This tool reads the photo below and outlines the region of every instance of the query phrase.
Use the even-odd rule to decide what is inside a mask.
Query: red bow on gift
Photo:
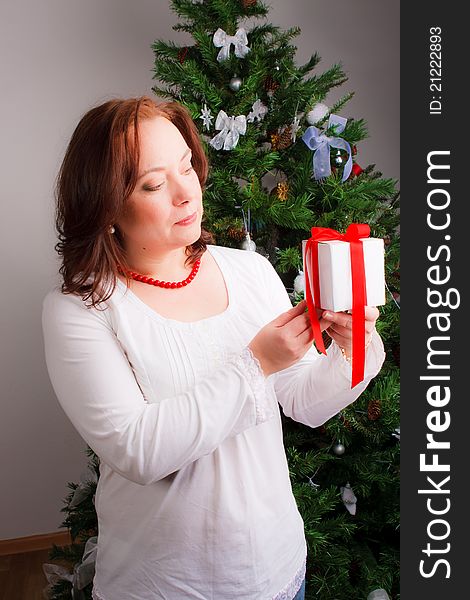
[[[367,303],[365,273],[363,249],[361,238],[367,238],[370,234],[369,224],[350,224],[344,235],[330,228],[318,227],[313,227],[311,231],[312,235],[307,242],[305,250],[305,284],[307,305],[314,336],[315,343],[319,351],[326,355],[326,352],[315,307],[320,307],[320,292],[318,266],[318,243],[323,241],[338,240],[349,242],[350,248],[352,291],[352,388],[364,379],[365,355],[365,307]],[[313,265],[312,275],[313,299],[311,291],[309,277],[309,265]],[[308,254],[311,253],[311,260]]]

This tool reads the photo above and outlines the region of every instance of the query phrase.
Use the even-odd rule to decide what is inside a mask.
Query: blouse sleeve
[[[151,484],[213,451],[226,439],[266,421],[274,416],[276,407],[273,397],[267,393],[268,386],[259,364],[248,348],[188,391],[172,397],[161,397],[157,403],[146,403],[130,365],[114,332],[101,311],[86,308],[80,297],[54,290],[43,299],[42,320],[46,365],[52,385],[60,405],[80,435],[101,459],[122,476],[141,485]]]
[[[371,380],[380,370],[385,358],[385,354],[382,341],[378,333],[374,330],[371,342],[366,352],[365,376],[363,381],[351,389],[351,379],[352,371],[350,363],[343,357],[337,344],[333,341],[327,350],[327,355],[320,354],[313,345],[300,361],[290,367],[274,374],[269,377],[274,387],[278,401],[286,416],[311,427],[318,427],[358,398]],[[270,306],[273,311],[272,318],[291,308],[292,304],[281,280],[270,262],[264,258],[267,296],[270,300]]]

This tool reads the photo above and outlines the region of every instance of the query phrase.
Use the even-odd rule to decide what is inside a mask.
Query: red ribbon
[[[356,163],[354,163],[352,167],[352,173],[354,176],[358,176],[359,174],[363,172],[363,169]]]
[[[306,299],[315,342],[318,350],[326,356],[326,352],[315,307],[320,307],[320,293],[318,263],[318,243],[323,241],[338,240],[349,242],[350,250],[352,289],[352,389],[364,379],[365,357],[365,307],[367,303],[363,247],[361,239],[369,237],[371,231],[368,224],[350,224],[344,235],[330,228],[318,227],[313,227],[311,231],[312,235],[305,246],[305,279]],[[309,276],[309,269],[311,269],[313,293],[312,298]]]

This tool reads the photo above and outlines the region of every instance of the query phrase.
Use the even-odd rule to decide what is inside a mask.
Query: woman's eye
[[[163,184],[164,183],[162,183],[155,186],[151,186],[149,185],[144,187],[145,190],[148,191],[157,191],[162,188]]]
[[[144,191],[155,192],[159,190],[163,187],[164,183],[164,182],[161,183],[154,186],[149,185],[145,185],[144,187]],[[191,165],[183,172],[187,175],[191,173],[194,169],[192,165]]]

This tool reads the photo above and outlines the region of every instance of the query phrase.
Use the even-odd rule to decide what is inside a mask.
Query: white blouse
[[[288,417],[315,428],[355,400],[379,370],[384,360],[383,344],[376,331],[367,351],[365,381],[351,390],[351,368],[333,342],[324,357],[312,347],[298,363],[266,378],[247,346],[259,329],[292,306],[284,287],[270,262],[258,253],[215,246],[208,246],[224,277],[230,305],[220,314],[194,322],[182,322],[160,316],[119,281],[104,311],[86,307],[80,296],[62,294],[58,285],[44,297],[42,319],[47,369],[59,403],[82,438],[100,458],[100,474],[95,499],[99,530],[93,593],[94,600],[282,600],[292,600],[301,586],[305,572],[307,550],[303,522],[292,492],[284,446],[279,403]]]

